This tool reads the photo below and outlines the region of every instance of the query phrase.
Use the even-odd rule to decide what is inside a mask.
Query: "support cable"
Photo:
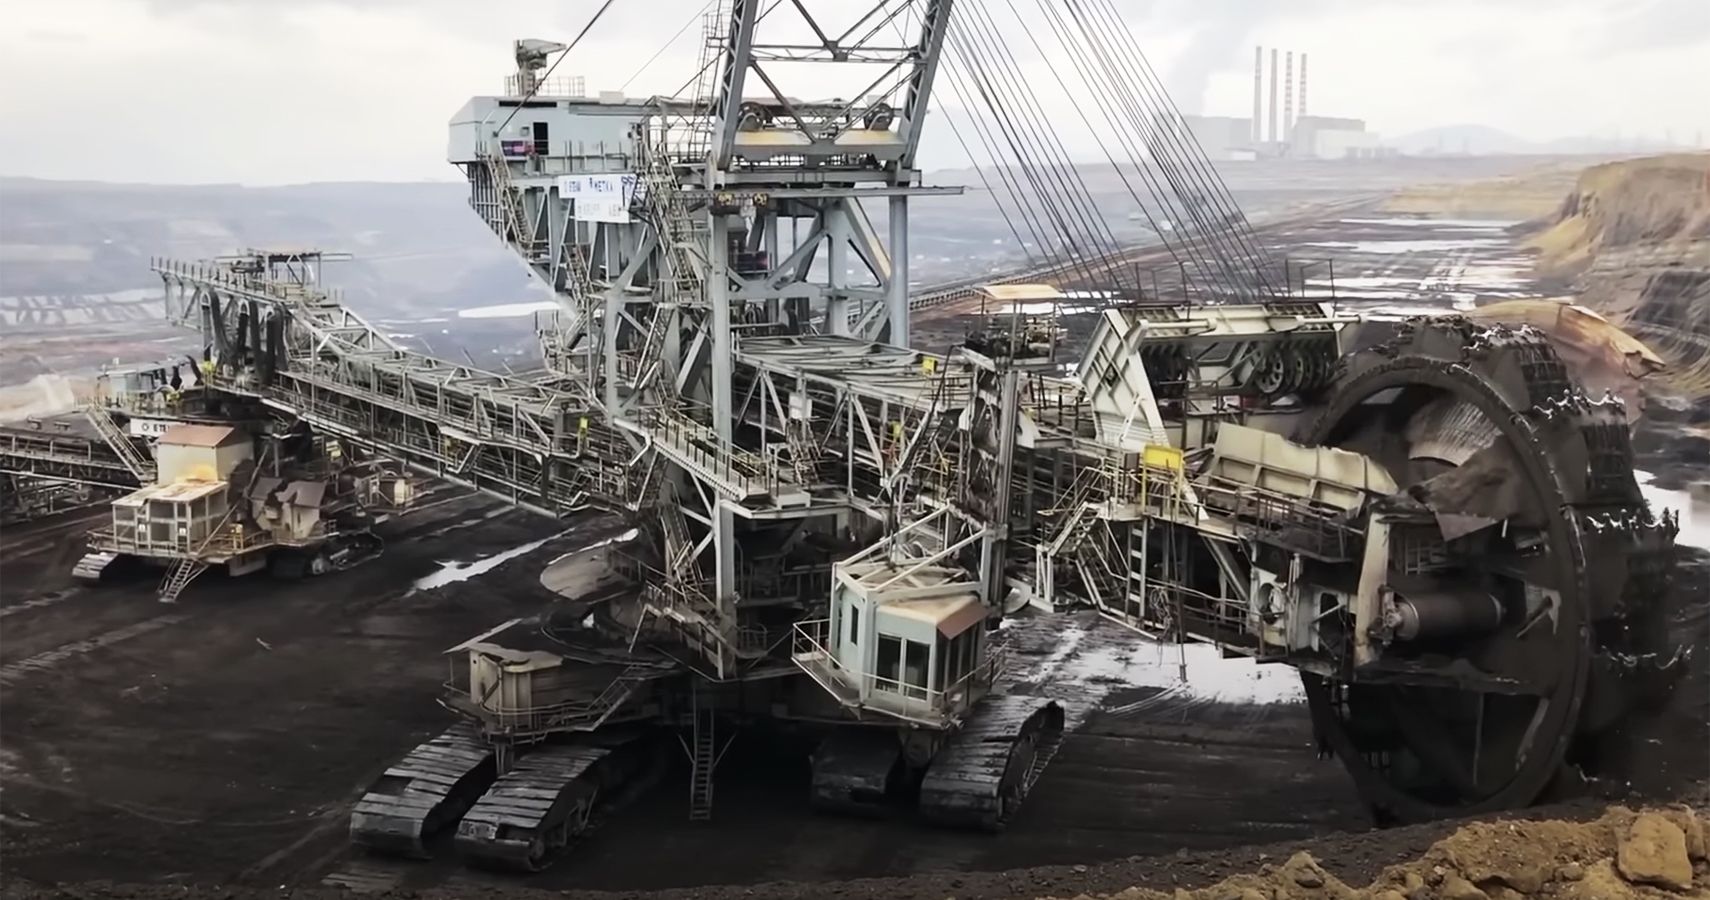
[[[1189,218],[1177,204],[1179,199],[1174,184],[1161,185],[1158,179],[1169,180],[1169,173],[1156,163],[1155,142],[1147,141],[1145,153],[1129,141],[1128,130],[1116,121],[1110,103],[1123,97],[1123,87],[1112,79],[1108,85],[1099,77],[1101,69],[1093,61],[1094,48],[1084,46],[1073,38],[1073,31],[1052,7],[1041,4],[1055,35],[1064,46],[1093,97],[1098,98],[1104,117],[1142,175],[1156,204],[1169,217],[1171,232],[1180,238],[1179,253],[1173,255],[1184,271],[1188,265],[1210,268],[1216,258],[1203,237],[1192,228],[1180,228]],[[1144,141],[1151,129],[1149,120],[1124,107],[1116,111],[1127,113],[1133,130]],[[1167,245],[1169,238],[1160,232]],[[1153,162],[1141,163],[1142,157]]]
[[[1135,205],[1139,205],[1142,214],[1155,234],[1157,234],[1171,257],[1180,260],[1180,254],[1165,236],[1165,229],[1159,228],[1158,217],[1153,217],[1153,212],[1135,189],[1134,185],[1117,161],[1117,157],[1110,152],[1110,147],[1100,135],[1084,109],[1076,98],[1076,91],[1070,88],[1056,67],[1052,67],[1052,76],[1057,82],[1057,86],[1062,88],[1077,116],[1081,116],[1081,123],[1088,129],[1101,152],[1105,155],[1105,161],[1110,164],[1111,171],[1115,171],[1122,182],[1123,187],[1127,188],[1130,197],[1134,198]],[[1033,33],[1027,29],[1023,29],[1036,50],[1040,51],[1040,56],[1045,55],[1045,50]],[[1149,176],[1145,167],[1133,158],[1131,151],[1129,157],[1130,164],[1134,164],[1134,168]],[[1018,22],[1021,18],[1021,14],[1014,4],[1014,0],[1004,0],[1015,15]],[[1151,192],[1156,203],[1156,188],[1151,188]],[[1123,151],[1127,152],[1127,144],[1123,144]],[[1051,0],[1040,0],[1040,3],[1047,3]],[[1139,284],[1135,284],[1135,289],[1139,289]],[[1055,33],[1055,24],[1053,24],[1053,33]]]
[[[1252,256],[1265,263],[1269,263],[1269,257],[1247,217],[1211,161],[1197,141],[1193,141],[1190,147],[1190,159],[1203,173],[1205,182],[1209,184],[1220,212],[1224,213],[1233,232],[1247,248]],[[1104,11],[1118,37],[1119,47],[1125,46],[1156,93],[1180,121],[1180,110],[1163,86],[1148,58],[1130,30],[1121,21],[1120,14],[1108,0],[1087,0]]]
[[[952,47],[960,68],[964,69],[978,97],[993,118],[992,128],[1009,148],[1018,177],[1016,183],[1031,188],[1033,203],[1029,204],[1026,190],[1019,190],[1018,207],[1032,211],[1041,231],[1054,232],[1055,242],[1047,240],[1041,244],[1047,251],[1047,258],[1056,258],[1060,253],[1078,262],[1079,254],[1057,211],[1042,188],[1037,175],[1030,163],[1030,154],[1017,143],[1018,129],[1011,126],[1009,116],[1002,101],[994,95],[994,89],[984,71],[969,61],[976,57],[965,48],[962,36],[952,31],[946,42]]]
[[[1077,8],[1071,1],[1069,8],[1093,57],[1110,85],[1108,97],[1117,102],[1143,137],[1151,159],[1175,195],[1187,219],[1178,223],[1189,231],[1189,238],[1198,240],[1206,249],[1206,254],[1195,261],[1206,265],[1214,279],[1220,275],[1228,290],[1241,294],[1251,290],[1236,261],[1239,255],[1237,248],[1221,239],[1221,234],[1206,219],[1191,181],[1178,165],[1175,153],[1179,151],[1174,127],[1159,128],[1161,116],[1146,94],[1135,91],[1122,71],[1113,61],[1111,52],[1094,34],[1094,27],[1077,14]]]
[[[979,64],[987,55],[986,49],[973,46],[974,38],[968,34],[978,34],[978,28],[972,28],[962,35],[952,35],[959,55],[973,71],[983,99],[994,114],[1040,204],[1059,235],[1062,248],[1081,269],[1090,282],[1097,274],[1089,255],[1097,247],[1089,247],[1086,237],[1072,226],[1062,198],[1062,186],[1053,182],[1053,174],[1039,162],[1036,146],[1040,141],[1025,107],[1015,99],[1012,88],[1003,71]]]
[[[1028,265],[1033,265],[1033,255],[1010,213],[994,190],[983,168],[964,138],[962,132],[951,115],[947,106],[936,102],[936,96],[933,101],[969,162],[987,195],[1003,219],[1007,228],[1022,251]],[[914,0],[905,0],[905,21],[899,25],[893,14],[887,19],[901,42],[908,43],[907,32],[915,27]]]
[[[1189,192],[1183,199],[1199,228],[1226,253],[1231,267],[1239,258],[1250,271],[1244,272],[1231,268],[1235,290],[1248,289],[1256,300],[1272,294],[1263,255],[1241,232],[1244,219],[1231,220],[1229,208],[1222,201],[1228,194],[1196,141],[1184,133],[1182,116],[1156,79],[1144,57],[1132,43],[1132,34],[1128,32],[1129,52],[1125,54],[1122,42],[1111,37],[1127,31],[1117,16],[1100,18],[1084,13],[1080,0],[1068,0],[1067,7],[1088,37],[1110,59],[1114,59],[1114,72],[1128,84],[1140,88],[1124,92],[1137,97],[1150,106],[1154,119],[1163,123],[1163,161],[1174,180]]]
[[[984,9],[975,5],[976,13],[984,19],[976,23],[981,34],[996,51],[994,55],[1001,69],[1006,69],[1011,89],[1022,102],[1023,111],[1031,115],[1030,121],[1046,158],[1044,162],[1058,189],[1061,203],[1073,211],[1080,225],[1084,227],[1083,237],[1098,253],[1102,266],[1115,277],[1119,272],[1114,257],[1121,250],[1117,240],[1053,127],[1045,119],[1037,96],[1021,73],[1013,55],[1001,40],[991,19]]]

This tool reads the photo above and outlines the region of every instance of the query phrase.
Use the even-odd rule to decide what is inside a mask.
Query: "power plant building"
[[[1322,116],[1302,116],[1295,121],[1287,154],[1295,158],[1328,159],[1368,158],[1381,155],[1378,135],[1367,130],[1363,119]]]

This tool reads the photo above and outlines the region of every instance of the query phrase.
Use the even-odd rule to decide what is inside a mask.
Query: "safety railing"
[[[505,76],[503,97],[520,97],[532,87],[532,96],[552,98],[586,98],[585,77],[580,75],[564,76],[540,79],[531,77],[527,84],[515,74]]]
[[[151,540],[146,533],[146,525],[138,525],[132,534],[121,536],[110,526],[91,530],[86,537],[91,548],[140,556],[164,557],[169,556],[196,557],[234,555],[262,548],[276,543],[271,534],[261,529],[239,528],[229,525],[221,528],[202,540],[175,537],[167,540]]]
[[[214,532],[201,547],[201,554],[215,553],[236,554],[250,551],[274,543],[273,537],[270,533],[254,528],[247,528],[233,524]],[[310,539],[325,537],[325,526],[317,525]]]
[[[988,692],[1007,665],[1007,650],[988,645],[984,659],[948,686],[935,688],[857,670],[843,665],[827,646],[830,638],[830,618],[803,620],[795,624],[792,637],[792,661],[844,705],[873,710],[932,727],[944,727],[957,720]]]
[[[633,665],[624,669],[595,696],[546,705],[514,706],[493,702],[491,698],[476,698],[464,687],[450,680],[442,684],[444,706],[454,711],[477,718],[488,733],[500,733],[514,737],[527,737],[555,731],[593,731],[605,723],[634,693],[638,685],[656,670],[651,666]]]
[[[637,410],[636,417],[654,439],[657,446],[679,461],[700,472],[743,497],[777,495],[784,483],[777,464],[747,450],[721,440],[711,428],[677,413],[658,408]]]
[[[55,435],[44,433],[31,433],[8,430],[0,433],[0,450],[7,455],[119,470],[129,472],[128,466],[103,444],[79,436]]]
[[[1115,501],[1138,504],[1153,514],[1173,518],[1184,513],[1190,515],[1197,515],[1198,507],[1190,502],[1189,482],[1185,473],[1179,469],[1134,462],[1121,465],[1108,465],[1103,472],[1109,496]]]
[[[1237,529],[1253,539],[1330,561],[1342,561],[1350,559],[1363,538],[1364,531],[1347,521],[1345,510],[1316,503],[1307,499],[1212,477],[1197,487],[1206,505],[1227,515],[1237,522]]]

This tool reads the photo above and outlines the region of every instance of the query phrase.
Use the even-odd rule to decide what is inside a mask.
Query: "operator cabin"
[[[798,643],[795,660],[845,707],[879,711],[938,728],[959,718],[989,690],[997,658],[986,653],[984,627],[989,611],[980,601],[977,588],[959,568],[934,565],[905,566],[887,561],[867,561],[837,566],[830,617],[815,627],[803,622],[809,640]]]
[[[181,424],[168,428],[157,441],[157,480],[111,503],[114,549],[144,557],[172,557],[197,551],[227,516],[230,502],[229,479],[236,468],[253,457],[253,443],[245,433],[228,426]]]

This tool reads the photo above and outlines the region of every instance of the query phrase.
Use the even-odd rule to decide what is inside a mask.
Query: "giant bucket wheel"
[[[1380,821],[1413,820],[1521,806],[1534,802],[1563,768],[1576,737],[1588,731],[1586,699],[1598,655],[1622,640],[1599,623],[1629,599],[1629,567],[1645,542],[1634,535],[1656,530],[1634,482],[1625,422],[1617,405],[1587,401],[1570,383],[1554,352],[1534,330],[1483,329],[1460,318],[1410,322],[1392,341],[1350,356],[1324,410],[1301,436],[1308,443],[1356,450],[1381,464],[1401,487],[1395,503],[1414,510],[1413,545],[1432,548],[1425,578],[1436,595],[1501,609],[1493,627],[1389,645],[1375,671],[1344,669],[1340,678],[1302,673],[1319,740],[1343,762]]]

